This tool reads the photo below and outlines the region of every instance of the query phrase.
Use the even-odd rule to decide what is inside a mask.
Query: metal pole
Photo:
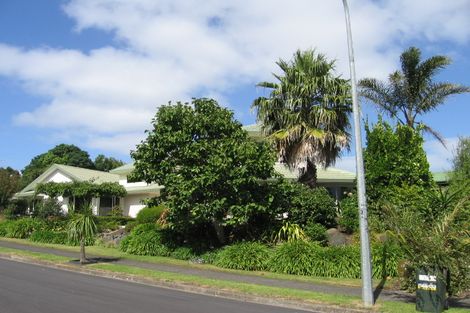
[[[362,151],[361,126],[360,121],[360,107],[358,102],[357,93],[355,67],[352,35],[349,11],[347,0],[342,0],[344,5],[347,34],[349,57],[352,93],[354,128],[355,146],[356,158],[357,188],[360,224],[361,256],[362,291],[362,298],[365,306],[372,306],[374,303],[372,286],[370,248],[368,228],[366,194],[365,185],[364,167]]]

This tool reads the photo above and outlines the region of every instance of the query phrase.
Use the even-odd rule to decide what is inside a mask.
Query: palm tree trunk
[[[80,264],[82,264],[86,263],[85,248],[85,240],[83,237],[80,241]]]
[[[299,177],[298,181],[310,187],[311,188],[315,188],[317,185],[317,170],[316,166],[313,161],[307,160],[307,163],[305,168],[301,171],[301,175]]]

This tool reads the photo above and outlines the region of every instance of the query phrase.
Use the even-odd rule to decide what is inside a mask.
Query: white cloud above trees
[[[209,95],[227,96],[227,91],[238,86],[271,79],[271,72],[276,70],[274,62],[280,58],[288,59],[296,49],[314,48],[332,58],[338,59],[338,71],[348,78],[344,17],[341,1],[301,0],[295,2],[258,0],[254,1],[124,0],[73,0],[64,5],[64,13],[75,21],[77,33],[87,29],[97,29],[108,33],[116,43],[86,52],[53,47],[28,50],[0,43],[0,75],[19,80],[28,93],[40,95],[45,101],[33,109],[19,113],[12,118],[17,125],[31,125],[56,131],[78,132],[80,138],[86,138],[85,145],[125,153],[135,146],[155,112],[156,106],[175,100],[188,101],[203,90]],[[356,0],[350,1],[358,71],[359,76],[370,76],[383,78],[397,66],[398,57],[407,41],[423,40],[431,45],[442,40],[458,45],[470,41],[470,1],[456,0],[445,2],[438,0]]]

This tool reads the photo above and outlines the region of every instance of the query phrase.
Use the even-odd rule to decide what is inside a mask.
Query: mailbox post
[[[447,270],[430,270],[422,268],[417,270],[417,275],[416,280],[417,284],[416,295],[416,310],[422,312],[430,312],[439,313],[446,309],[447,309]]]

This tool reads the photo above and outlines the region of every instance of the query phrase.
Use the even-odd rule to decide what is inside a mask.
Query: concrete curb
[[[127,274],[123,274],[104,270],[87,268],[83,266],[70,264],[56,263],[8,253],[0,253],[0,258],[13,261],[73,272],[94,276],[157,287],[210,296],[223,298],[240,301],[274,306],[292,309],[302,310],[319,313],[349,313],[372,312],[375,310],[363,308],[351,308],[334,305],[329,305],[303,300],[296,300],[284,298],[271,298],[264,296],[258,296],[230,290],[225,290],[207,286],[200,286],[188,283],[146,278],[137,275]]]

